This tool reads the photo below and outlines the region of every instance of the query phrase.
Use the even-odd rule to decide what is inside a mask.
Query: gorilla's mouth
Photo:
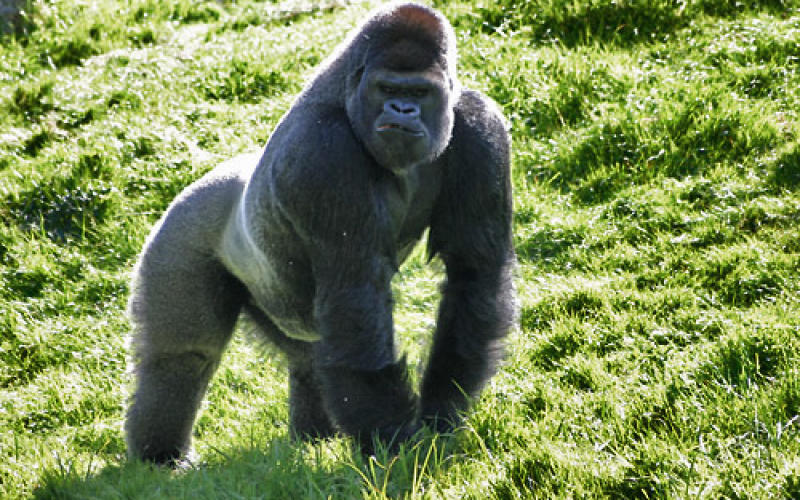
[[[375,128],[378,132],[395,131],[403,132],[404,133],[415,136],[423,136],[424,132],[422,130],[408,127],[398,123],[384,123]]]

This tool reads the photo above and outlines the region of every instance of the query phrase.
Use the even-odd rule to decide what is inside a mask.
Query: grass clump
[[[740,2],[709,0],[660,0],[656,1],[634,0],[595,0],[583,2],[576,2],[565,0],[494,1],[491,6],[480,6],[479,13],[483,28],[488,30],[519,31],[538,40],[556,41],[570,45],[599,41],[623,44],[645,42],[666,38],[676,31],[689,25],[692,20],[701,15],[720,16],[734,16],[744,12],[755,12],[767,10],[778,14],[791,3],[783,0]]]
[[[236,337],[212,383],[195,431],[197,460],[183,472],[169,472],[126,461],[122,428],[128,384],[125,313],[130,269],[151,225],[181,189],[226,157],[260,148],[313,69],[374,3],[306,5],[300,2],[70,1],[33,2],[19,33],[4,35],[0,49],[0,163],[0,498],[39,498],[787,498],[800,497],[800,205],[800,64],[800,9],[792,2],[543,0],[516,2],[437,2],[457,28],[463,84],[491,94],[510,120],[513,142],[514,222],[520,321],[509,340],[507,360],[459,431],[447,436],[424,435],[393,456],[362,457],[345,438],[307,445],[287,437],[286,370],[279,356]],[[441,263],[428,266],[420,246],[395,279],[396,329],[415,379],[419,379],[435,318]]]

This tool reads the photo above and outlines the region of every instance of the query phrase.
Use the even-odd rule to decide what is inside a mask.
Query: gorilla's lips
[[[414,136],[420,137],[424,135],[424,131],[419,128],[410,126],[405,124],[393,122],[389,122],[380,124],[376,127],[376,131],[380,133],[394,131],[400,132]]]

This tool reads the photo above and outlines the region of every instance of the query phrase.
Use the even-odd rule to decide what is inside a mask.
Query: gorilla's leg
[[[158,463],[167,463],[177,460],[188,452],[193,421],[210,377],[216,368],[216,358],[196,352],[186,352],[147,356],[137,365],[138,384],[133,403],[128,413],[126,427],[129,453],[133,456]]]
[[[290,431],[296,437],[304,439],[309,438],[326,438],[335,434],[335,430],[324,408],[319,384],[310,363],[290,362],[289,382],[290,422]]]
[[[289,401],[290,431],[296,438],[325,438],[334,435],[335,430],[324,408],[318,380],[313,370],[311,344],[290,338],[283,334],[267,315],[252,303],[247,303],[245,307],[245,313],[256,324],[259,334],[281,350],[288,357],[289,367]]]
[[[125,426],[130,456],[161,463],[174,461],[186,454],[190,446],[192,426],[210,378],[218,365],[222,353],[229,339],[246,293],[245,288],[218,264],[207,257],[197,257],[183,247],[173,248],[174,256],[166,260],[160,252],[160,242],[157,238],[145,252],[139,264],[130,308],[135,327],[136,365],[137,384]]]

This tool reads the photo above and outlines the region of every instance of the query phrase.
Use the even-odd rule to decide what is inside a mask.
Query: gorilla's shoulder
[[[343,108],[334,106],[310,106],[296,105],[283,119],[271,137],[267,150],[273,173],[281,175],[298,176],[298,181],[316,179],[320,175],[343,175],[342,170],[353,163],[353,159],[363,155],[363,148],[355,134]]]
[[[292,109],[276,130],[267,149],[267,159],[270,182],[274,195],[283,202],[293,206],[292,200],[297,198],[323,200],[329,197],[363,196],[369,174],[369,165],[367,154],[342,108],[323,106],[300,106]]]
[[[461,92],[455,110],[456,118],[462,127],[486,129],[492,129],[495,131],[508,131],[510,127],[499,107],[496,102],[484,94],[478,91],[464,88]]]
[[[455,115],[453,135],[449,149],[449,157],[457,163],[464,162],[474,164],[481,164],[479,168],[472,169],[469,173],[465,171],[461,174],[477,182],[481,175],[495,175],[488,171],[495,169],[503,170],[507,168],[510,145],[509,125],[498,106],[492,99],[478,91],[463,89],[455,109]]]

